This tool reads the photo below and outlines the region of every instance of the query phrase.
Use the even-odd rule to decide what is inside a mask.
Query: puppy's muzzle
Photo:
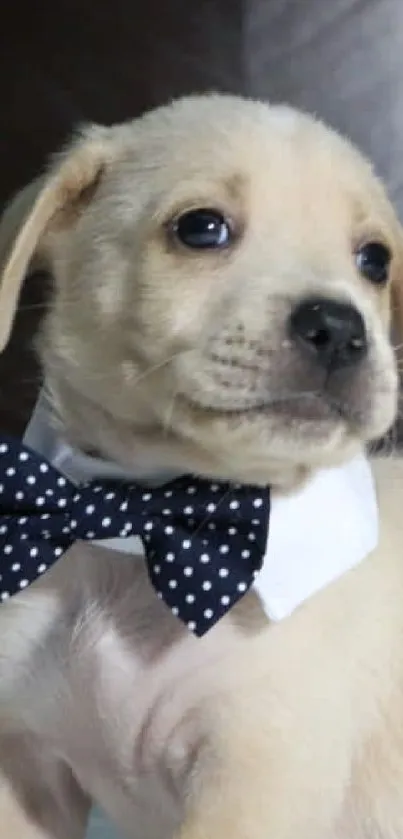
[[[365,325],[362,317],[358,310],[352,305],[324,298],[311,298],[300,303],[292,313],[290,318],[289,325],[290,336],[299,346],[304,353],[315,359],[318,364],[328,372],[357,364],[364,359],[368,351],[368,340]]]

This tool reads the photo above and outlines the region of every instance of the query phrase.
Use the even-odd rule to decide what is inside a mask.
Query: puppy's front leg
[[[331,718],[326,720],[326,712],[317,718],[309,713],[292,716],[292,709],[285,707],[271,718],[272,707],[268,701],[266,715],[257,714],[252,702],[244,717],[234,713],[233,721],[219,741],[205,748],[194,768],[184,819],[177,839],[326,839],[331,836],[342,806],[350,769],[350,744],[347,730],[335,729]]]

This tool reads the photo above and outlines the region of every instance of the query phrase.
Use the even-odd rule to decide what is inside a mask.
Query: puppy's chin
[[[190,455],[189,467],[194,471],[223,480],[232,480],[261,485],[270,485],[281,491],[288,491],[298,486],[314,471],[320,468],[335,466],[352,457],[364,446],[360,436],[353,432],[344,419],[324,410],[320,419],[317,414],[310,416],[287,413],[285,406],[280,410],[267,409],[249,410],[245,412],[222,413],[203,409],[189,404],[178,413],[174,431],[178,447],[183,443]]]
[[[286,491],[297,486],[316,470],[340,465],[353,457],[369,443],[380,438],[394,421],[396,400],[392,391],[382,400],[375,400],[370,409],[360,411],[353,404],[332,402],[320,397],[308,397],[299,400],[286,398],[276,403],[240,410],[224,410],[207,408],[186,397],[179,397],[180,405],[175,412],[174,434],[178,441],[184,441],[193,447],[195,458],[192,468],[220,479],[267,485]]]

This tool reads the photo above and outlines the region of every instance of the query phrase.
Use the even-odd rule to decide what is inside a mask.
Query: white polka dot
[[[21,570],[21,564],[17,562],[15,563],[13,563],[11,567],[11,572],[12,570],[15,574],[16,573]]]
[[[174,553],[170,552],[166,554],[166,561],[168,562],[172,562],[174,561],[175,557]]]
[[[216,528],[216,524],[214,522],[210,522],[209,524],[208,522],[208,529],[213,530],[217,529]]]
[[[208,591],[211,590],[212,586],[212,583],[209,581],[204,581],[202,585],[202,587],[204,591]]]
[[[36,477],[33,475],[29,475],[26,480],[27,483],[31,485],[34,485],[36,482]]]
[[[95,506],[92,504],[86,506],[85,511],[87,515],[91,515],[95,510]]]
[[[9,467],[6,471],[6,475],[10,477],[15,475],[16,473],[16,469],[13,467]]]
[[[260,520],[258,519],[252,519],[252,525],[256,526],[260,525]]]
[[[111,524],[111,519],[110,517],[106,517],[102,519],[102,527],[109,527]],[[71,527],[72,525],[74,523],[71,523]]]
[[[128,508],[128,503],[129,502],[126,501],[122,502],[119,508],[121,512],[126,512]]]
[[[18,524],[22,525],[26,524],[27,520],[27,517],[21,517],[17,520],[18,522]]]
[[[192,506],[188,506],[184,508],[184,513],[187,515],[192,515],[194,511],[194,509]]]
[[[43,463],[41,464],[40,465],[40,471],[43,473],[45,473],[49,471],[49,468],[47,464]]]
[[[223,567],[219,569],[219,576],[223,578],[224,578],[228,577],[229,573],[229,569],[224,567]]]
[[[21,579],[19,582],[19,586],[21,589],[25,588],[29,585],[29,581],[26,579]]]
[[[49,497],[54,495],[54,494],[53,490],[49,488],[45,490],[45,495]]]
[[[54,550],[54,555],[57,557],[62,555],[63,551],[64,550],[60,547],[56,547]]]
[[[21,540],[26,540],[28,538],[28,534],[27,533],[22,533],[20,536],[20,540],[23,541]]]
[[[39,574],[41,574],[45,572],[47,568],[46,564],[45,563],[41,563],[38,567],[37,569]]]
[[[196,629],[196,623],[193,621],[189,621],[187,625],[188,629],[191,631],[195,631]]]
[[[171,579],[168,584],[170,589],[175,589],[177,586],[178,585],[177,580],[173,579]]]
[[[171,490],[167,490],[164,492],[164,496],[167,498],[171,497],[173,493],[173,491]]]
[[[241,554],[242,558],[249,558],[250,556],[250,550],[246,549],[244,550],[243,550]]]
[[[1,591],[0,599],[3,601],[8,600],[10,596],[9,592],[5,591],[3,591],[2,593]]]
[[[213,492],[217,492],[219,488],[219,485],[217,484],[211,484],[210,489]]]
[[[182,547],[185,549],[189,549],[191,546],[191,540],[187,539],[182,541]]]
[[[245,592],[247,589],[247,584],[244,582],[239,582],[237,586],[237,590],[240,592]]]
[[[71,519],[70,524],[70,529],[74,530],[77,526],[77,521],[75,519]]]
[[[125,522],[124,529],[126,532],[130,532],[133,528],[132,522],[128,521],[129,522]]]
[[[191,593],[188,593],[185,598],[185,601],[189,604],[190,604],[194,603],[195,599],[195,595]]]
[[[240,505],[238,501],[234,500],[235,501],[231,501],[229,505],[230,509],[238,509]]]
[[[59,507],[63,508],[64,507],[67,505],[67,499],[65,498],[60,498],[57,503]]]
[[[153,568],[153,570],[155,574],[159,574],[161,572],[161,568],[160,565],[154,565]]]
[[[196,488],[193,486],[189,486],[187,489],[187,493],[190,494],[195,494],[196,492]]]
[[[238,531],[237,532],[237,528],[234,527],[230,527],[228,530],[229,535],[236,535]]]
[[[221,545],[219,549],[219,552],[223,554],[227,554],[229,551],[229,546],[225,544],[223,545]]]
[[[89,539],[93,539],[95,536],[95,532],[93,531],[88,531],[86,534],[86,538]],[[67,531],[68,533],[68,530]]]
[[[106,494],[105,497],[106,500],[111,500],[115,498],[116,496],[115,492],[110,492]]]
[[[43,506],[45,503],[45,498],[40,496],[36,500],[36,505],[39,506]]]
[[[213,513],[216,509],[216,505],[213,503],[209,503],[206,508],[208,513]]]
[[[66,486],[66,480],[64,477],[60,476],[59,478],[58,476],[57,482],[58,486],[62,487]]]
[[[24,452],[21,452],[19,456],[19,460],[22,462],[26,462],[29,458],[29,457],[28,453]]]
[[[144,493],[142,496],[142,500],[146,502],[151,500],[151,496],[152,497],[150,493]]]
[[[213,616],[213,610],[209,608],[205,609],[203,614],[206,619],[211,619]]]
[[[4,534],[7,533],[8,529],[9,528],[5,525],[1,525],[3,526],[0,526],[0,534]]]
[[[172,511],[170,509],[166,508],[162,510],[162,514],[166,516],[172,515]]]
[[[171,611],[174,616],[178,616],[179,612],[179,611],[178,607],[174,606]]]
[[[261,507],[263,503],[263,499],[261,498],[257,498],[253,501],[253,505],[256,509],[257,508]]]
[[[13,549],[12,545],[6,544],[8,545],[5,545],[3,550],[4,552],[4,554],[8,555],[12,553]]]
[[[153,529],[153,523],[149,521],[147,521],[144,526],[144,530],[147,531],[149,531]]]
[[[32,547],[29,552],[29,553],[31,557],[35,557],[38,555],[38,551],[39,552],[37,547]]]
[[[256,540],[256,536],[255,533],[251,532],[248,534],[248,538],[250,541],[254,541]]]
[[[8,445],[4,443],[0,445],[0,453],[3,454],[8,452]],[[21,454],[20,457],[21,459]]]
[[[24,496],[24,493],[22,491],[18,491],[16,494],[16,500],[23,500]]]
[[[48,520],[50,518],[50,514],[48,513],[44,513],[46,514],[41,514],[40,519],[43,520]]]
[[[168,535],[172,534],[174,531],[173,527],[172,526],[168,526],[164,528],[164,532]]]
[[[227,595],[223,595],[220,600],[221,604],[225,606],[230,604],[230,597]]]
[[[200,561],[204,564],[208,563],[210,562],[210,558],[209,554],[205,553],[202,553],[200,557]]]
[[[193,568],[189,566],[186,566],[183,571],[184,575],[188,577],[192,576],[194,572]]]

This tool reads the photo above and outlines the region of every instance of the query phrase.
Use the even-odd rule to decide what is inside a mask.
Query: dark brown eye
[[[201,208],[192,210],[186,212],[175,221],[173,228],[174,233],[179,242],[188,248],[203,250],[224,248],[230,244],[232,236],[230,225],[219,211],[207,208]]]
[[[391,253],[388,247],[382,243],[373,241],[365,244],[356,252],[356,262],[358,269],[363,276],[371,282],[378,285],[385,284],[388,279],[391,257]]]

